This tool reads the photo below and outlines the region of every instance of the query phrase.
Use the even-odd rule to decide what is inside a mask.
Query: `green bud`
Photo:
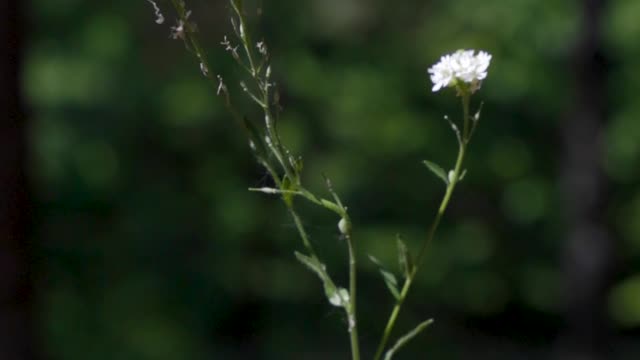
[[[343,217],[339,222],[338,225],[339,231],[340,229],[341,234],[346,235],[350,233],[351,229],[351,225],[350,221]]]

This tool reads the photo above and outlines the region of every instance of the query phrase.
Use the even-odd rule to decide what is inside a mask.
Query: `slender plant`
[[[248,188],[252,191],[275,195],[281,199],[293,221],[304,248],[304,252],[295,251],[295,257],[320,279],[329,304],[343,309],[347,319],[347,330],[350,339],[352,360],[360,360],[357,309],[357,256],[348,209],[334,189],[330,180],[325,176],[326,190],[329,198],[324,198],[306,187],[302,180],[303,162],[301,157],[293,154],[282,141],[277,126],[280,113],[279,95],[276,82],[272,80],[272,70],[268,48],[264,41],[254,42],[248,27],[243,0],[229,0],[233,38],[224,37],[221,44],[245,73],[245,78],[239,82],[241,89],[262,112],[263,122],[254,122],[234,106],[230,92],[222,77],[212,73],[205,53],[198,39],[196,25],[191,19],[191,13],[183,0],[169,0],[178,18],[175,25],[171,27],[171,38],[183,41],[187,50],[195,56],[203,76],[209,80],[230,114],[245,134],[250,148],[257,162],[264,167],[273,180],[274,187]],[[428,70],[435,92],[445,88],[454,88],[462,104],[462,119],[456,122],[446,117],[458,141],[458,155],[453,169],[447,172],[434,162],[424,160],[425,166],[445,183],[446,189],[436,215],[427,232],[417,256],[412,255],[403,241],[397,237],[398,259],[402,272],[402,286],[395,275],[384,268],[377,259],[371,257],[372,261],[378,265],[383,278],[395,301],[373,359],[391,360],[396,352],[432,323],[432,319],[425,320],[401,337],[390,347],[389,342],[397,319],[425,256],[428,246],[432,241],[458,182],[466,175],[463,165],[470,141],[479,121],[480,111],[470,115],[470,98],[479,88],[486,75],[492,56],[483,51],[476,53],[472,50],[460,50],[452,54],[443,56],[440,61]],[[338,216],[338,231],[345,240],[349,264],[349,282],[347,287],[342,287],[334,281],[326,266],[314,249],[296,206],[295,198],[301,198]],[[165,19],[159,6],[152,0],[147,0],[153,7],[157,24],[163,24]]]

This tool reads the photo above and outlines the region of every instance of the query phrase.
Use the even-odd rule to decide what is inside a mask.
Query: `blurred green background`
[[[328,305],[316,277],[295,261],[293,251],[302,247],[284,207],[276,198],[248,192],[247,187],[268,185],[266,172],[255,164],[242,136],[182,43],[168,38],[176,16],[167,2],[158,1],[168,22],[157,26],[151,5],[145,1],[32,0],[29,11],[29,41],[23,83],[32,120],[30,132],[32,155],[30,170],[36,190],[39,331],[50,359],[347,359],[349,345],[343,313]],[[575,91],[571,56],[581,32],[581,3],[572,1],[500,0],[417,1],[349,0],[268,0],[246,2],[253,29],[268,42],[284,108],[280,126],[285,142],[305,159],[306,184],[317,192],[323,192],[322,172],[330,177],[352,213],[360,263],[360,329],[365,354],[373,350],[393,302],[367,253],[394,267],[396,232],[416,251],[444,188],[420,163],[427,158],[450,167],[455,159],[456,140],[442,116],[459,117],[460,109],[453,92],[431,94],[426,70],[444,54],[460,48],[484,49],[494,55],[488,78],[473,101],[485,101],[482,119],[467,160],[468,175],[458,189],[396,329],[405,331],[427,317],[437,322],[399,354],[397,359],[543,359],[553,355],[568,320],[563,311],[563,271],[567,235],[566,206],[562,186],[563,131]],[[607,198],[598,221],[607,227],[615,244],[615,268],[604,304],[609,327],[611,359],[634,359],[640,356],[640,107],[637,97],[640,87],[640,1],[611,1],[602,11],[601,40],[606,61],[606,121],[599,130],[603,147],[594,161],[603,167]],[[259,116],[237,88],[241,73],[218,43],[231,31],[227,1],[190,0],[188,4],[211,62],[211,72],[223,74],[244,114]],[[337,232],[336,217],[299,203],[314,242],[337,280],[346,284],[346,249]]]

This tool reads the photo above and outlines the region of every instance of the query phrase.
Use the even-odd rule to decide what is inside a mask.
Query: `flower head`
[[[486,78],[491,59],[491,55],[484,51],[480,51],[474,55],[475,50],[459,50],[455,53],[442,56],[439,62],[427,70],[434,85],[431,91],[435,92],[445,87],[454,86],[461,83],[469,84],[469,91],[473,92],[480,88],[481,81]]]
[[[189,31],[193,32],[195,28],[195,24],[187,20],[191,14],[191,10],[185,12],[184,19],[179,19],[176,25],[171,27],[170,39],[171,38],[175,40],[179,39],[186,40],[186,33]]]

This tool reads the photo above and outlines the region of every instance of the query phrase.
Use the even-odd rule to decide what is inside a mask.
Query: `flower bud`
[[[455,175],[455,172],[452,170],[451,169],[448,173],[448,179],[449,183],[452,183],[454,179]]]
[[[339,222],[338,225],[339,230],[341,234],[346,235],[350,233],[351,227],[350,221],[343,217]]]

